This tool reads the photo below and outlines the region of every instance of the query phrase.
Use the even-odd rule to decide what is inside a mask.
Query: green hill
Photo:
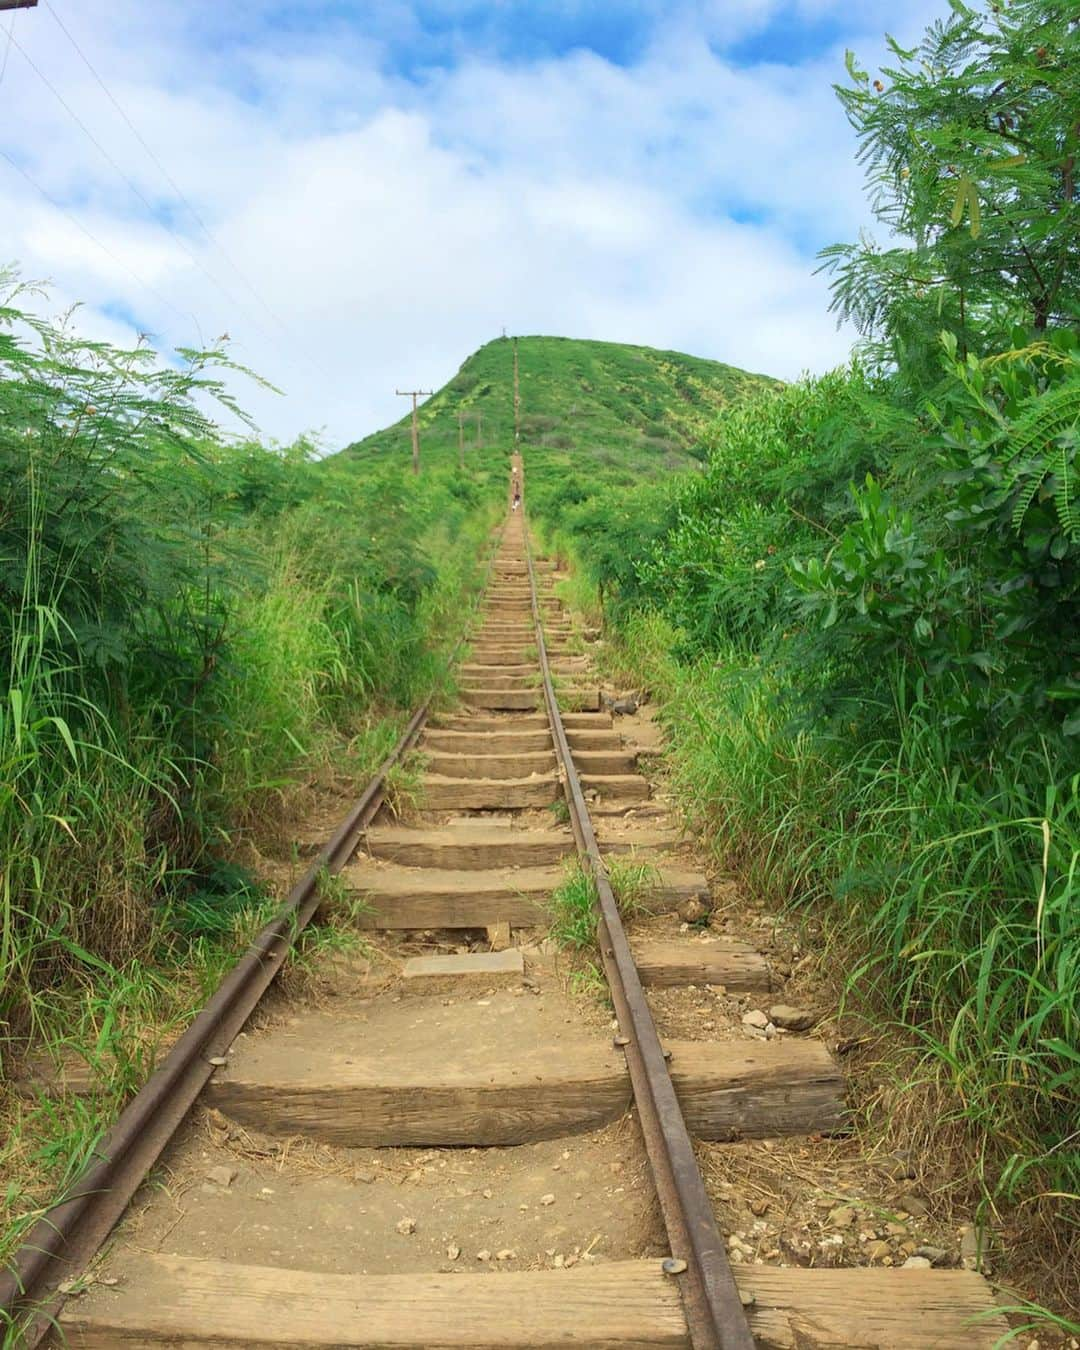
[[[675,352],[614,343],[555,337],[533,336],[518,338],[522,448],[552,452],[543,459],[572,461],[576,469],[586,467],[583,460],[631,473],[653,473],[686,467],[697,456],[702,428],[713,410],[753,385],[773,382],[719,362]],[[489,469],[513,444],[513,342],[508,337],[490,341],[469,357],[454,377],[420,407],[422,462],[443,466],[457,461],[459,412],[463,415],[467,462]],[[350,460],[390,457],[409,459],[411,413],[398,422],[346,447],[340,454]]]

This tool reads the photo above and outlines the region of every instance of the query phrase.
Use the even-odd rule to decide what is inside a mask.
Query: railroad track
[[[1004,1330],[982,1278],[967,1271],[729,1267],[691,1141],[824,1133],[844,1128],[843,1076],[817,1041],[658,1040],[647,990],[710,983],[736,990],[768,989],[768,963],[740,942],[626,934],[604,862],[626,854],[649,863],[640,907],[659,914],[706,889],[607,711],[553,587],[550,564],[533,562],[521,511],[508,516],[470,656],[460,670],[461,710],[411,722],[397,754],[417,743],[426,760],[419,814],[405,825],[380,818],[381,775],[316,859],[366,902],[359,920],[389,957],[344,967],[325,1000],[271,1015],[259,1030],[240,1030],[318,902],[314,869],[119,1124],[77,1192],[35,1231],[0,1295],[8,1314],[38,1305],[23,1338],[104,1350],[113,1347],[528,1347],[854,1347],[905,1350],[990,1348]],[[559,955],[543,937],[551,899],[575,853],[596,884],[599,953],[616,1017],[568,990]],[[168,1140],[173,1142],[104,1253],[92,1258]],[[177,1129],[197,1095],[195,1119]]]

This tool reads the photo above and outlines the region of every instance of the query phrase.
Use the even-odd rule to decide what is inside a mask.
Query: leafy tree
[[[951,0],[952,15],[931,25],[920,45],[907,51],[889,39],[897,64],[873,79],[847,54],[851,86],[836,89],[858,137],[876,215],[902,242],[882,248],[869,237],[823,250],[824,267],[834,273],[833,308],[867,335],[886,334],[891,362],[931,369],[936,337],[943,326],[956,334],[962,357],[981,333],[988,346],[1015,321],[1040,331],[1077,315],[1076,297],[1080,288],[1080,162],[1080,13],[1070,0],[999,0],[976,8]]]

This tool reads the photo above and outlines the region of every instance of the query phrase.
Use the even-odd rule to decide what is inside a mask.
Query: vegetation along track
[[[108,1248],[85,1272],[68,1268],[54,1337],[76,1346],[457,1347],[991,1347],[1004,1331],[979,1274],[927,1269],[845,1270],[728,1265],[690,1141],[836,1132],[844,1127],[843,1080],[824,1047],[812,1040],[659,1042],[644,990],[707,982],[739,990],[768,987],[768,964],[747,944],[685,935],[661,941],[625,930],[615,895],[643,915],[666,912],[708,886],[692,866],[591,681],[586,647],[554,595],[551,564],[532,561],[522,512],[513,512],[502,538],[469,659],[460,669],[460,711],[427,721],[419,712],[401,746],[417,737],[426,761],[417,813],[405,824],[373,817],[381,786],[375,783],[320,855],[364,901],[359,918],[380,952],[339,970],[324,999],[267,1011],[260,1026],[241,1034],[243,1019],[279,964],[292,918],[266,939],[257,991],[191,1042],[186,1063],[135,1099],[125,1154],[130,1175],[149,1166],[205,1079],[199,1106]],[[552,895],[597,901],[598,943],[615,1019],[591,990],[576,993],[546,932]],[[80,1224],[82,1246],[66,1249],[81,1268],[114,1221],[122,1187],[101,1171],[33,1239],[58,1251]],[[20,1268],[35,1294],[52,1258],[22,1252]],[[300,919],[315,905],[312,872],[291,898]]]

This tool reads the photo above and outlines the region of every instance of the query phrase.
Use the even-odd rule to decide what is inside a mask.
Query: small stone
[[[840,1206],[830,1212],[828,1216],[828,1222],[833,1228],[848,1227],[855,1221],[856,1211],[852,1206]]]
[[[932,1266],[940,1266],[946,1264],[948,1259],[948,1254],[945,1249],[928,1245],[922,1245],[915,1248],[915,1255],[926,1259],[930,1261]]]
[[[927,1269],[931,1268],[931,1261],[924,1257],[913,1255],[907,1258],[903,1263],[903,1268],[912,1269]]]
[[[687,1262],[681,1259],[668,1257],[664,1259],[662,1263],[662,1269],[665,1274],[672,1275],[681,1274],[687,1270]]]
[[[225,1189],[229,1188],[237,1175],[237,1169],[226,1166],[216,1166],[209,1169],[205,1175],[208,1181],[218,1187]]]
[[[890,1222],[885,1225],[885,1231],[889,1236],[898,1237],[904,1237],[909,1230],[905,1224],[897,1222]]]
[[[561,1254],[555,1254],[553,1258],[553,1263],[555,1268],[563,1268],[564,1264],[564,1256]]]
[[[780,1004],[769,1008],[769,1019],[777,1026],[788,1031],[805,1031],[813,1027],[818,1019],[817,1014],[810,1010],[797,1008],[788,1005]]]
[[[919,1196],[910,1193],[901,1196],[898,1202],[899,1207],[912,1217],[919,1218],[927,1215],[929,1208],[927,1202]]]
[[[476,1259],[481,1262],[488,1262],[491,1258],[491,1252],[485,1248],[476,1253]]]
[[[700,896],[692,896],[680,903],[677,910],[679,917],[688,924],[696,924],[702,922],[710,913],[709,907]]]
[[[456,1244],[450,1244],[446,1250],[447,1259],[451,1261],[455,1261],[459,1259],[461,1252],[460,1247]]]
[[[551,1193],[547,1193],[541,1197],[539,1203],[543,1206],[549,1206],[555,1203],[555,1195]]]
[[[579,1259],[576,1254],[570,1253],[565,1258],[564,1267],[568,1269],[577,1264]]]
[[[218,1055],[208,1057],[206,1062],[213,1067],[222,1067],[226,1065],[227,1061],[226,1057]]]
[[[363,1168],[355,1168],[353,1175],[353,1180],[358,1183],[363,1184],[372,1184],[375,1180],[375,1174],[374,1170]]]
[[[485,1188],[481,1193],[483,1197],[487,1199],[491,1199],[493,1195],[493,1191],[489,1188]]]
[[[751,1201],[749,1207],[752,1213],[758,1217],[764,1216],[768,1211],[770,1207],[770,1201],[762,1198]]]
[[[395,1226],[398,1233],[402,1235],[410,1235],[416,1232],[416,1223],[414,1219],[406,1217],[399,1220]]]
[[[501,1261],[505,1261],[512,1260],[517,1258],[517,1252],[509,1247],[496,1252],[496,1260]]]
[[[739,1290],[740,1303],[744,1307],[752,1307],[756,1302],[756,1297],[754,1293],[748,1290]]]
[[[759,1010],[753,1010],[743,1015],[741,1020],[744,1026],[763,1030],[769,1025],[769,1017],[763,1012]]]
[[[881,1240],[875,1240],[867,1243],[864,1249],[868,1259],[873,1262],[881,1262],[887,1257],[891,1258],[891,1250],[890,1245],[887,1241]]]

